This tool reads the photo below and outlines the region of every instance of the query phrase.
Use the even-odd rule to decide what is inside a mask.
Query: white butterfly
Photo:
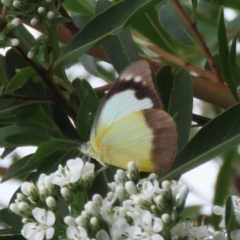
[[[126,169],[129,161],[134,161],[140,171],[149,172],[163,172],[169,169],[174,159],[177,149],[177,130],[173,119],[163,110],[163,106],[161,102],[153,81],[150,66],[146,61],[139,61],[132,64],[123,71],[108,92],[102,102],[97,112],[91,131],[90,141],[81,145],[80,150],[85,154],[90,156],[98,161],[103,165],[107,164]]]

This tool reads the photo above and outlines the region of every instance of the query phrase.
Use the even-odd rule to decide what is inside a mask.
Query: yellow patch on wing
[[[129,161],[134,161],[138,167],[140,171],[150,172],[154,171],[154,166],[151,160],[151,154],[153,137],[153,133],[147,124],[142,110],[126,115],[106,128],[104,129],[99,129],[97,136],[93,139],[90,140],[95,149],[96,158],[107,164],[122,168],[126,168]]]

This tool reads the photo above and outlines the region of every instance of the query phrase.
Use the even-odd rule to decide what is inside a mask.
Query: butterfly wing
[[[166,171],[171,165],[177,149],[177,132],[175,124],[171,117],[165,112],[161,110],[163,107],[153,82],[152,77],[151,69],[146,61],[139,61],[132,64],[122,72],[109,91],[106,95],[99,108],[95,118],[91,133],[90,142],[83,148],[83,152],[91,156],[100,162],[105,163],[119,167],[126,168],[128,162],[135,161],[140,170],[148,172],[155,171],[155,172]]]

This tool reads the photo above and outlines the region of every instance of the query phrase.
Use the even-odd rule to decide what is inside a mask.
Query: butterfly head
[[[84,154],[90,157],[95,159],[101,164],[104,166],[106,165],[101,161],[101,157],[99,153],[99,151],[95,145],[96,144],[92,144],[90,141],[80,145],[80,151]]]

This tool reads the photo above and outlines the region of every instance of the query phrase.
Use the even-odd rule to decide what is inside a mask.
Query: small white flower
[[[216,231],[215,233],[214,231],[213,238],[211,239],[216,240],[227,240],[227,237],[224,235],[225,234],[218,231]]]
[[[164,240],[164,239],[160,234],[161,231],[163,227],[163,224],[161,219],[153,216],[149,211],[144,210],[138,217],[133,218],[134,224],[134,226],[131,226],[128,230],[128,231],[130,238],[137,239],[149,239]]]
[[[51,239],[53,236],[55,231],[53,227],[52,227],[55,222],[55,216],[53,212],[51,211],[47,211],[44,209],[38,208],[36,208],[32,210],[32,214],[33,216],[37,222],[33,223],[26,223],[23,227],[23,231],[22,229],[23,236],[27,237],[27,239],[34,239],[43,240],[44,238],[49,239]]]
[[[58,170],[50,175],[50,180],[52,184],[55,184],[60,186],[61,187],[62,187],[68,184],[77,182],[82,176],[83,175],[87,173],[95,171],[94,170],[94,165],[92,164],[84,164],[82,159],[78,158],[74,159],[72,159],[68,160],[66,166],[63,168],[60,164]]]
[[[201,240],[207,237],[209,237],[209,235],[208,231],[207,226],[201,225],[203,226],[194,226],[193,222],[180,222],[182,223],[177,223],[170,231],[172,236],[186,237],[190,237],[194,238],[198,240]]]
[[[73,226],[69,226],[66,231],[66,232],[68,239],[75,240],[87,240],[89,239],[87,233],[86,229],[82,227],[78,226],[78,227]]]

